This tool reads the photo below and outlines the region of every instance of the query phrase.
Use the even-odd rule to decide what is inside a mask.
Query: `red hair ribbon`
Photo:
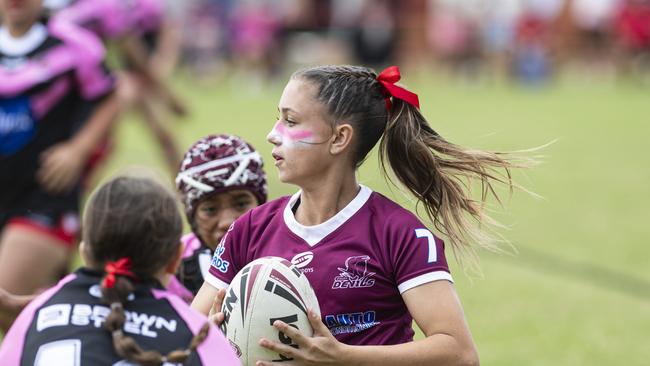
[[[131,263],[130,258],[122,258],[114,262],[107,262],[105,265],[105,270],[106,274],[107,274],[102,283],[102,286],[106,288],[113,288],[115,284],[117,275],[126,276],[133,278],[136,278],[135,274],[131,271]]]
[[[418,108],[420,108],[418,95],[394,84],[401,79],[400,69],[396,66],[390,66],[383,70],[377,77],[377,81],[383,85],[386,97],[385,100],[387,109],[390,111],[392,104],[390,97],[398,98]]]

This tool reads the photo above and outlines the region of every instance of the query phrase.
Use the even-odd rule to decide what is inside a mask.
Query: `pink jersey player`
[[[462,183],[463,179],[477,179],[483,183],[486,197],[495,181],[508,183],[507,178],[501,180],[494,170],[505,169],[505,177],[514,166],[509,156],[465,148],[448,142],[432,129],[421,113],[417,95],[396,84],[401,76],[398,67],[390,67],[378,75],[371,69],[353,66],[322,66],[295,72],[285,88],[278,106],[280,116],[268,136],[280,181],[298,186],[301,190],[292,196],[275,200],[254,209],[236,221],[215,251],[208,277],[191,306],[207,314],[216,296],[217,302],[224,294],[223,290],[243,266],[255,259],[269,255],[283,257],[293,262],[309,279],[320,303],[321,317],[307,311],[315,335],[309,338],[286,322],[276,321],[272,324],[291,339],[297,349],[272,339],[260,339],[259,344],[300,364],[476,365],[478,357],[449,273],[443,243],[416,216],[392,201],[357,182],[356,171],[379,140],[381,160],[418,200],[428,217],[448,238],[448,243],[456,250],[472,249],[469,243],[490,244],[467,219],[468,214],[481,222],[484,217],[481,201],[475,201]],[[412,320],[418,324],[425,336],[423,340],[413,341]],[[217,323],[224,318],[221,312],[212,317]],[[257,365],[273,365],[270,361],[260,360]]]
[[[92,30],[103,39],[114,39],[122,37],[129,33],[144,33],[155,30],[163,19],[163,7],[161,2],[157,0],[138,0],[134,1],[120,0],[81,0],[64,9],[56,15],[56,20],[68,21]]]

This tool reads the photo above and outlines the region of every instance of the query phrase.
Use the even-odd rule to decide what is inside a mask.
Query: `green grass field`
[[[484,365],[648,365],[650,358],[648,335],[650,328],[650,230],[646,222],[650,205],[650,159],[646,150],[650,133],[650,90],[627,85],[563,81],[546,89],[530,91],[506,85],[488,86],[462,86],[450,80],[406,73],[405,82],[420,95],[423,112],[437,131],[450,140],[463,145],[494,150],[520,150],[542,145],[553,140],[558,141],[541,152],[545,157],[542,165],[516,175],[517,181],[545,198],[539,199],[518,191],[496,216],[511,228],[503,233],[520,252],[514,256],[480,252],[482,275],[466,275],[457,265],[453,268],[458,290]],[[172,126],[183,149],[204,134],[222,132],[240,134],[260,150],[267,162],[272,161],[265,137],[275,120],[277,103],[283,84],[251,94],[247,87],[228,83],[221,87],[196,86],[179,76],[175,86],[191,105],[191,117]],[[117,149],[100,176],[105,177],[128,166],[162,167],[157,148],[141,123],[131,116],[119,127]],[[360,171],[360,181],[408,206],[408,201],[394,189],[390,190],[379,173],[376,158],[371,158]],[[271,198],[292,193],[296,188],[279,184],[272,164],[267,164]]]

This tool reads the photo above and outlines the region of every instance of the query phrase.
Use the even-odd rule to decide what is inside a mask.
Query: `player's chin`
[[[284,167],[279,166],[277,167],[278,171],[278,176],[279,180],[283,183],[292,183],[292,176],[291,171],[284,168]]]

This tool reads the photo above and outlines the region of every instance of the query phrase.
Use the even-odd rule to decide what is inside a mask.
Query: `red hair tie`
[[[136,279],[135,273],[131,272],[131,263],[130,258],[122,258],[114,262],[107,262],[105,265],[105,271],[107,275],[102,282],[102,286],[106,288],[113,288],[116,282],[116,277],[117,275],[130,277]]]
[[[396,66],[390,66],[385,69],[378,75],[377,80],[384,88],[386,98],[385,99],[387,110],[391,110],[392,104],[390,97],[400,99],[418,108],[420,108],[418,95],[394,84],[401,79],[400,69]]]

